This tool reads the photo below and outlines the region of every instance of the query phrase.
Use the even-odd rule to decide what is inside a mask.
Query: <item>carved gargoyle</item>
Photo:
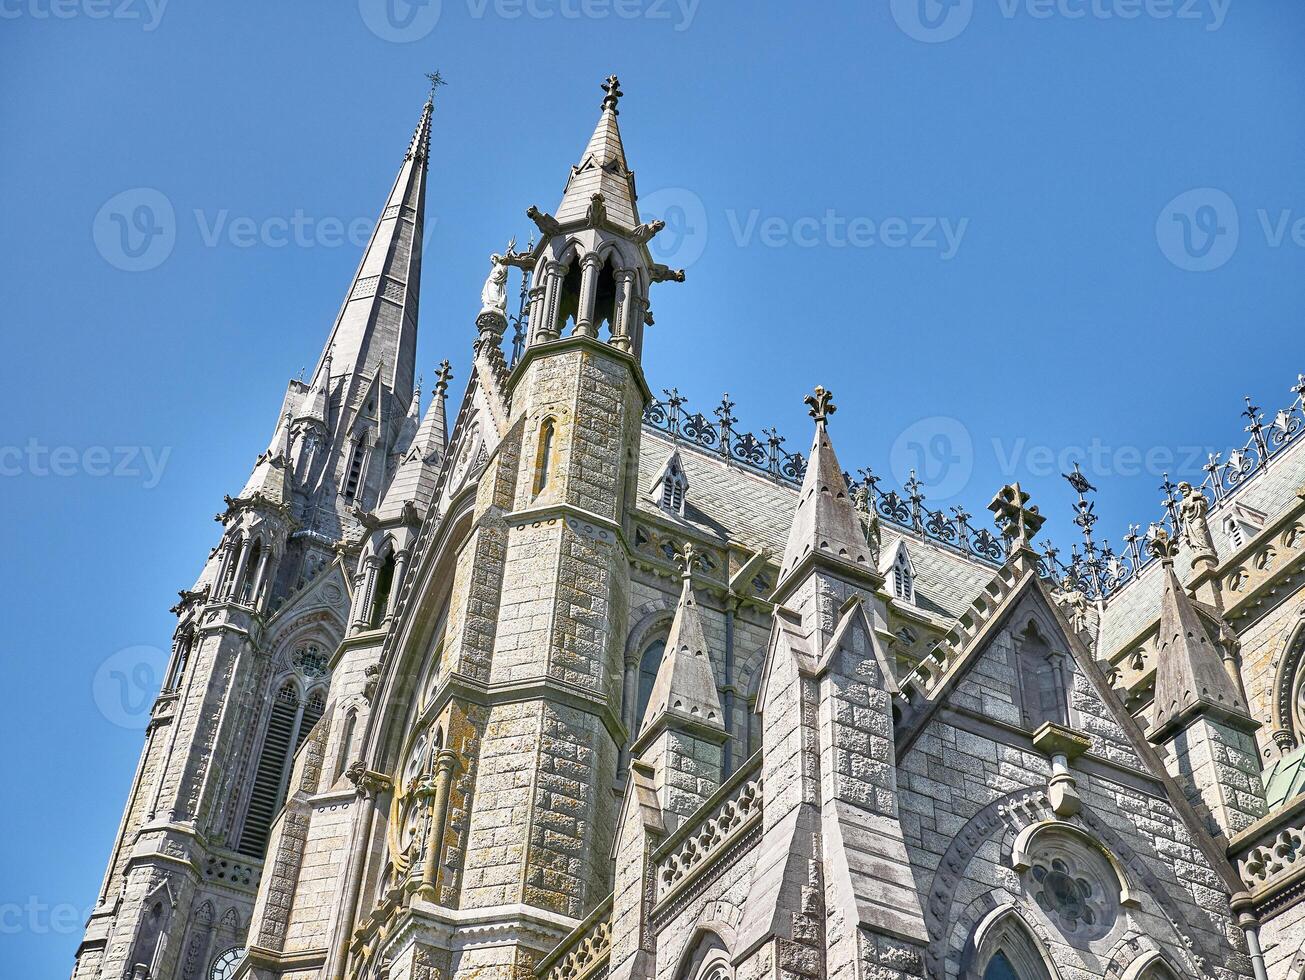
[[[550,237],[560,233],[561,225],[552,215],[541,211],[535,206],[531,205],[526,212],[527,217],[533,221],[543,236]]]
[[[685,273],[684,269],[674,270],[663,264],[653,264],[650,271],[651,282],[664,282],[668,281],[681,282],[685,282]]]
[[[643,223],[639,225],[631,232],[630,236],[636,243],[643,244],[649,241],[658,233],[665,228],[665,222],[661,220],[654,220],[654,221]]]
[[[586,214],[586,223],[591,227],[597,227],[605,223],[607,219],[607,212],[604,198],[601,193],[593,193]]]

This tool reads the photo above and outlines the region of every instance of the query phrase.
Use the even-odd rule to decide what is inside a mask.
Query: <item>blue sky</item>
[[[141,722],[172,627],[168,609],[217,538],[212,516],[267,442],[286,379],[314,362],[360,252],[354,238],[378,212],[421,106],[426,70],[444,72],[432,153],[419,360],[428,383],[446,355],[464,380],[488,252],[529,234],[528,204],[551,210],[597,116],[602,77],[620,73],[624,142],[647,209],[670,219],[659,258],[688,268],[688,282],[658,287],[644,365],[653,390],[675,386],[704,412],[728,389],[743,429],[775,425],[803,450],[810,435],[800,396],[818,382],[834,390],[840,410],[831,427],[844,466],[870,465],[891,484],[919,465],[937,501],[979,513],[1000,483],[1021,479],[1067,548],[1072,494],[1058,474],[1078,459],[1098,489],[1099,529],[1113,536],[1159,516],[1159,469],[1183,469],[1242,438],[1242,393],[1275,410],[1305,364],[1299,340],[1305,248],[1300,45],[1305,12],[1296,4],[1234,0],[894,0],[890,3],[748,4],[718,0],[446,0],[195,4],[192,0],[0,0],[0,185],[6,189],[0,284],[7,366],[0,455],[6,607],[3,729],[12,802],[0,818],[0,973],[59,976],[70,968],[84,913],[94,899],[142,741]],[[164,221],[156,251],[122,249],[138,217]],[[118,698],[112,671],[125,668],[132,698]]]

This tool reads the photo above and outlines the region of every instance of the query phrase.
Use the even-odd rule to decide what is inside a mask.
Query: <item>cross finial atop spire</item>
[[[452,369],[449,361],[446,359],[440,362],[436,374],[436,381],[434,389],[434,394],[438,397],[443,397],[447,389],[452,376]]]
[[[618,101],[623,95],[617,75],[611,74],[600,86],[606,94],[601,104],[604,110],[610,109],[614,115],[619,114]]]
[[[433,104],[435,99],[436,89],[441,86],[447,85],[440,72],[436,70],[425,75],[430,84],[427,102]]]
[[[824,423],[829,415],[833,414],[836,410],[836,406],[833,402],[832,392],[817,384],[813,394],[805,396],[804,403],[809,406],[809,413],[817,423]]]

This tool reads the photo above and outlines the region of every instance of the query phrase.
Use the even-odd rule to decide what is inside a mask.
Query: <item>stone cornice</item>
[[[624,745],[629,734],[616,712],[604,697],[592,691],[559,679],[545,676],[506,683],[498,682],[485,683],[456,672],[452,672],[441,679],[428,707],[422,713],[422,719],[436,717],[453,698],[460,698],[474,704],[486,706],[537,700],[552,700],[599,718],[616,745]]]
[[[641,365],[635,356],[595,338],[572,335],[549,341],[537,341],[526,348],[508,379],[507,390],[509,398],[513,398],[516,386],[525,375],[527,367],[537,358],[579,349],[595,355],[608,357],[625,363],[630,370],[632,379],[640,392],[645,406],[652,400],[652,395],[643,374]]]

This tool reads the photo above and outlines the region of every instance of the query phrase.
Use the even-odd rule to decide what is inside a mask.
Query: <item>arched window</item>
[[[898,557],[894,564],[893,571],[893,585],[895,597],[907,602],[912,602],[914,595],[914,578],[905,549],[899,552]]]
[[[358,495],[366,454],[366,442],[365,437],[360,435],[354,439],[343,494],[347,502],[353,502]]]
[[[539,432],[535,471],[534,493],[539,494],[547,487],[551,478],[551,472],[555,435],[555,420],[550,417],[542,421]]]
[[[254,584],[262,560],[263,548],[261,539],[255,541],[244,563],[243,571],[235,595],[237,602],[247,605],[251,604],[254,598],[253,594]]]
[[[758,701],[760,684],[763,671],[762,665],[758,665],[749,682],[746,698],[746,750],[749,758],[762,747],[762,718]]]
[[[990,960],[983,976],[983,980],[1022,980],[1004,951],[999,950]]]
[[[962,971],[964,976],[976,976],[984,980],[1051,980],[1051,974],[1047,966],[1048,958],[1040,943],[1031,932],[1021,914],[1011,905],[990,913],[979,925],[975,934],[974,958],[971,962],[971,969]]]
[[[393,588],[396,560],[392,550],[377,570],[375,585],[373,591],[373,601],[369,616],[369,623],[372,628],[380,628],[388,612],[391,592]]]
[[[170,673],[163,690],[174,691],[179,689],[184,679],[185,673],[194,647],[194,635],[193,630],[189,630],[179,638]]]
[[[345,716],[344,723],[341,733],[332,780],[334,782],[342,777],[349,763],[349,755],[355,731],[357,719],[357,710],[351,707]]]
[[[578,318],[582,275],[580,263],[572,258],[562,280],[560,293],[556,326],[559,333],[564,333],[568,323],[574,325]]]
[[[270,710],[254,776],[254,781],[241,832],[238,852],[253,857],[263,857],[271,825],[282,805],[294,755],[324,711],[324,689],[318,687],[302,700],[293,680],[287,679],[278,690]]]
[[[598,271],[592,320],[595,335],[600,335],[602,324],[606,321],[610,333],[616,326],[617,287],[611,255]]]
[[[665,638],[658,638],[650,643],[645,649],[640,659],[636,706],[636,712],[633,720],[636,733],[642,723],[652,692],[665,648]]]

